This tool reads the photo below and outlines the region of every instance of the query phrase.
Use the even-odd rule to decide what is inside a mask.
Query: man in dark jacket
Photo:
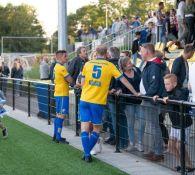
[[[110,133],[110,137],[104,142],[113,145],[115,144],[115,129],[116,123],[115,106],[114,97],[112,96],[108,96],[108,102],[106,107],[107,107],[109,111],[109,115],[107,114],[108,115],[104,117],[108,118],[106,119],[109,125],[108,128],[109,126]],[[117,67],[118,67],[118,62],[120,55],[120,50],[116,47],[110,47],[108,50],[108,57],[109,57],[108,61],[112,63]],[[109,93],[112,94],[117,91],[117,83],[115,79],[113,78],[111,81],[109,89]],[[104,114],[106,115],[106,113]]]
[[[86,47],[82,46],[78,48],[77,51],[77,56],[68,63],[68,71],[70,75],[74,80],[74,83],[70,85],[73,86],[74,86],[79,75],[84,65],[88,60],[87,50]]]
[[[165,89],[162,75],[166,68],[161,59],[155,57],[155,49],[153,44],[144,44],[141,48],[140,52],[143,60],[147,62],[144,68],[142,73],[142,77],[140,85],[140,92],[145,95],[151,97],[155,96],[156,95],[160,97],[164,97],[165,95]],[[146,155],[145,153],[146,158],[147,158],[152,161],[160,161],[164,159],[163,154],[163,143],[161,130],[159,124],[159,106],[154,104],[149,101],[143,101],[142,104],[141,113],[143,119],[144,117],[151,135],[151,139],[149,142],[149,147],[149,151]]]
[[[186,45],[184,48],[184,52],[182,56],[179,57],[174,60],[172,68],[171,73],[175,74],[177,77],[178,83],[178,87],[181,87],[188,88],[189,74],[189,68],[187,60],[191,58],[193,56],[194,52],[194,47],[191,45]]]
[[[84,65],[88,60],[87,50],[86,47],[82,46],[77,49],[77,56],[69,62],[68,63],[68,70],[69,74],[73,79],[74,80],[73,83],[69,84],[73,87],[74,87],[81,72],[84,66]],[[76,88],[74,89],[75,97],[77,97],[79,102],[80,99],[81,89],[82,88]],[[78,126],[76,127],[80,128],[80,126],[78,122],[77,124]],[[78,119],[78,115],[76,115],[77,121]]]
[[[52,62],[50,66],[50,70],[49,73],[50,71],[49,78],[54,85],[54,68],[57,62],[56,59],[56,57],[54,57]]]

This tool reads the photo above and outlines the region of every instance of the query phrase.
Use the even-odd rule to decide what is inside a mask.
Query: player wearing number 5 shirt
[[[134,89],[130,83],[124,78],[115,65],[106,60],[107,56],[107,46],[98,46],[96,49],[97,56],[97,60],[92,60],[86,63],[83,69],[81,82],[82,86],[82,92],[80,102],[80,109],[81,131],[81,139],[84,151],[83,159],[87,162],[91,162],[92,160],[90,152],[96,143],[99,137],[99,134],[102,122],[102,115],[104,107],[106,103],[111,79],[113,77],[120,80],[134,95],[139,95]],[[94,124],[93,125],[93,132],[90,131],[90,123]]]

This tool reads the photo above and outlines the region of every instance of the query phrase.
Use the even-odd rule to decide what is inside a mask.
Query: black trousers
[[[159,124],[161,129],[163,140],[166,145],[168,144],[169,136],[168,131],[164,123],[165,117],[165,113],[161,113],[160,115],[159,113]]]

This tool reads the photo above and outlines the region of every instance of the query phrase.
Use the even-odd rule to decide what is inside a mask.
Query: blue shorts
[[[55,97],[56,105],[56,112],[57,114],[68,115],[69,113],[69,97],[67,96],[57,96]]]
[[[80,121],[83,122],[90,122],[94,124],[95,125],[101,125],[102,123],[102,117],[104,109],[104,106],[103,105],[90,103],[88,102],[80,101],[79,107]]]

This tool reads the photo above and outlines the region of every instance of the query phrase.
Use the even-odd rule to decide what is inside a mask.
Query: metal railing
[[[140,31],[146,28],[144,26],[140,26],[134,29],[121,30],[115,33],[110,34],[92,41],[91,42],[90,44],[84,45],[87,49],[89,55],[92,51],[94,51],[97,46],[102,44],[107,46],[110,47],[116,46],[117,47],[121,50],[130,50],[132,48],[132,44],[134,37],[134,35],[136,31]],[[76,52],[71,52],[73,53],[69,53],[69,57],[70,59],[76,56]]]
[[[179,163],[168,151],[163,153],[163,160],[159,164],[172,169],[179,164],[181,169],[179,171],[182,175],[187,174],[187,163],[186,159],[187,155],[185,154],[188,152],[190,158],[193,166],[195,166],[195,119],[194,114],[187,113],[185,109],[189,107],[195,107],[195,104],[183,101],[168,100],[166,106],[160,98],[154,103],[151,97],[142,96],[138,97],[126,94],[122,94],[119,96],[113,95],[108,97],[108,104],[112,103],[112,108],[106,107],[105,111],[109,113],[108,117],[113,116],[115,121],[108,120],[104,116],[104,124],[112,126],[114,128],[115,146],[115,152],[124,151],[129,144],[129,136],[130,132],[128,133],[130,126],[127,120],[129,119],[124,110],[128,105],[137,107],[141,111],[144,106],[147,111],[156,109],[155,110],[159,112],[153,115],[158,115],[161,113],[165,114],[163,121],[158,122],[159,125],[164,125],[169,134],[172,126],[169,117],[170,112],[175,112],[180,119],[180,144]],[[27,112],[27,117],[37,116],[47,119],[49,126],[52,122],[52,120],[55,116],[55,101],[53,96],[54,90],[54,85],[49,83],[39,82],[8,78],[0,78],[0,89],[5,93],[7,101],[7,105],[12,106],[13,110],[18,109]],[[78,117],[80,93],[79,89],[70,90],[69,98],[70,97],[69,104],[70,109],[69,116],[65,122],[65,126],[75,130],[75,135],[79,137],[80,131],[80,122],[78,121]],[[151,121],[146,118],[145,117],[144,113],[139,112],[135,112],[136,117],[134,122],[135,124],[133,130],[136,136],[140,131],[140,121],[144,122],[143,139],[142,146],[144,151],[150,150],[152,146],[150,141],[154,136],[151,131],[149,126]],[[185,116],[189,114],[193,121],[190,133],[191,135],[190,140],[186,141],[187,138],[185,126]],[[140,157],[144,157],[144,153],[136,150],[131,150],[130,152]],[[105,127],[103,127],[102,135],[110,135],[111,130],[109,130]],[[161,139],[171,141],[161,132],[162,136]],[[146,106],[141,105],[145,101],[153,105]],[[178,107],[176,111],[169,107],[173,105]],[[140,100],[139,103],[133,103],[137,100]],[[127,102],[126,100],[131,100],[131,102]],[[165,143],[163,148],[165,151]],[[157,127],[152,129],[157,130]]]

